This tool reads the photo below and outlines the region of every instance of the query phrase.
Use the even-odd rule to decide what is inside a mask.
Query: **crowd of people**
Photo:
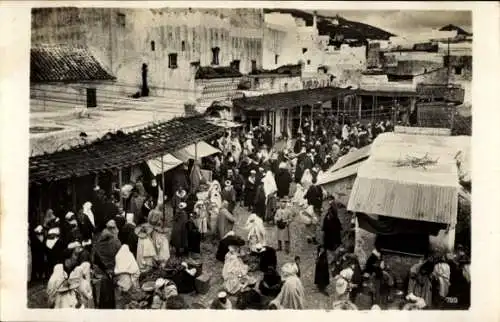
[[[156,179],[139,178],[136,182],[124,186],[111,197],[96,186],[93,199],[85,203],[78,213],[70,212],[60,219],[49,208],[43,222],[30,230],[31,279],[48,279],[47,290],[50,308],[128,308],[177,309],[189,307],[180,295],[197,291],[196,279],[201,273],[201,243],[208,238],[217,244],[216,259],[223,263],[221,291],[209,306],[213,309],[303,309],[307,307],[300,272],[300,256],[279,266],[276,253],[298,254],[307,243],[317,246],[317,258],[314,281],[320,293],[332,297],[333,307],[340,309],[404,308],[408,309],[443,308],[450,304],[463,306],[465,290],[470,277],[464,272],[469,268],[462,255],[428,259],[411,269],[406,293],[394,280],[376,248],[362,271],[351,245],[343,245],[341,233],[343,229],[338,216],[339,203],[318,185],[318,178],[333,165],[340,156],[368,144],[380,133],[393,130],[390,121],[364,125],[357,123],[341,125],[333,118],[316,119],[314,125],[306,118],[295,139],[285,138],[281,149],[276,149],[271,126],[260,126],[249,131],[229,132],[213,141],[221,153],[201,162],[193,160],[168,180],[173,192],[170,196]],[[251,213],[244,226],[245,236],[237,236],[234,226],[238,219],[237,206]],[[276,229],[277,249],[273,248],[267,234],[268,229]],[[211,170],[212,178],[206,178],[201,172],[202,167]],[[328,200],[330,205],[323,215],[323,204]],[[334,293],[327,292],[332,282]],[[448,298],[460,298],[459,302]]]

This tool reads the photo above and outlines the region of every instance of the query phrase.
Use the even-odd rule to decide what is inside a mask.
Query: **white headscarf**
[[[301,183],[304,188],[305,191],[307,192],[307,191],[312,184],[312,180],[313,178],[310,170],[308,169],[306,169],[303,174],[302,178],[301,179]]]
[[[83,205],[83,214],[85,214],[89,219],[89,220],[94,227],[95,227],[95,222],[94,215],[91,209],[92,205],[92,203],[90,202],[85,202]]]
[[[47,287],[47,293],[50,305],[55,303],[58,289],[60,288],[62,284],[68,277],[66,272],[64,271],[63,264],[58,264],[54,266],[53,272],[48,282]]]
[[[51,250],[59,239],[59,237],[52,237],[54,238],[46,239],[46,246]],[[50,229],[49,230],[47,234],[49,235],[54,234],[59,234],[60,237],[60,229],[59,227],[55,227]]]
[[[117,283],[122,289],[126,291],[130,289],[133,285],[137,284],[138,279],[140,274],[140,270],[136,260],[133,255],[130,251],[128,245],[123,244],[115,257],[116,262],[114,272],[118,277]]]
[[[439,288],[439,292],[441,296],[442,297],[446,297],[448,294],[450,283],[450,266],[446,263],[439,263],[434,266],[433,274],[437,279],[439,282],[440,287]]]
[[[245,227],[246,230],[248,230],[247,241],[248,239],[249,241],[252,236],[256,236],[257,240],[257,243],[263,243],[265,240],[265,234],[266,236],[265,228],[263,222],[263,220],[254,213],[252,213],[248,218]]]
[[[267,197],[273,193],[277,191],[277,187],[273,173],[271,171],[267,171],[267,172],[264,178],[263,177],[263,181],[265,196]]]
[[[307,202],[304,197],[305,193],[304,189],[301,184],[297,184],[296,186],[296,190],[293,197],[293,202],[298,205],[300,206],[304,206],[308,203]]]
[[[128,245],[123,244],[117,254],[115,255],[115,259],[116,263],[114,271],[116,275],[124,273],[131,274],[139,274],[139,268],[137,263],[133,255],[130,251]]]

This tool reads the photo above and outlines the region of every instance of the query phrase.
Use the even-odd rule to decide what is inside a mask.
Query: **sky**
[[[342,11],[326,10],[319,10],[317,14],[328,16],[334,16],[337,14],[347,19],[364,23],[377,27],[397,35],[412,34],[428,31],[432,29],[438,29],[448,24],[453,24],[460,27],[469,32],[472,32],[472,11],[425,11],[407,10],[403,11],[389,10],[380,10],[376,11],[370,10],[346,10]]]

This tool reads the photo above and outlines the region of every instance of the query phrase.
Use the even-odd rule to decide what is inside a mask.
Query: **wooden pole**
[[[371,122],[373,122],[374,116],[374,112],[376,104],[376,96],[374,96],[372,102],[372,109],[371,118]]]
[[[77,207],[76,190],[75,179],[73,178],[71,178],[72,197],[72,201],[73,211],[77,212]]]
[[[165,195],[165,180],[164,171],[164,167],[163,154],[161,157],[161,164],[162,182],[163,192]],[[165,218],[166,214],[165,213],[165,208],[164,199],[163,197],[162,203],[162,207],[163,223],[165,223]]]
[[[123,185],[123,179],[122,168],[119,168],[118,171],[118,187],[120,190],[120,202],[123,209],[125,212],[124,198],[122,198],[121,193],[121,188]]]
[[[302,129],[302,115],[303,107],[301,104],[300,108],[299,117],[299,129]]]
[[[42,221],[38,221],[43,223],[44,218],[43,201],[43,186],[44,185],[40,184],[39,189],[38,203],[39,213],[39,220],[41,220]]]

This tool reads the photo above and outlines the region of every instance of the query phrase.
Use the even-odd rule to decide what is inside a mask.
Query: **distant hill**
[[[457,31],[457,35],[468,36],[472,36],[472,33],[470,33],[459,27],[452,24],[449,24],[439,29],[439,31]]]
[[[341,35],[346,39],[352,39],[365,40],[367,39],[386,40],[395,35],[379,28],[366,24],[348,20],[339,16],[333,17],[329,17],[321,15],[317,15],[317,21],[319,33],[321,35],[330,35],[332,38],[337,35]],[[297,9],[285,9],[277,8],[275,9],[264,9],[264,13],[273,13],[271,12],[287,13],[297,18],[301,18],[305,20],[307,25],[312,25],[313,19],[313,14]]]

